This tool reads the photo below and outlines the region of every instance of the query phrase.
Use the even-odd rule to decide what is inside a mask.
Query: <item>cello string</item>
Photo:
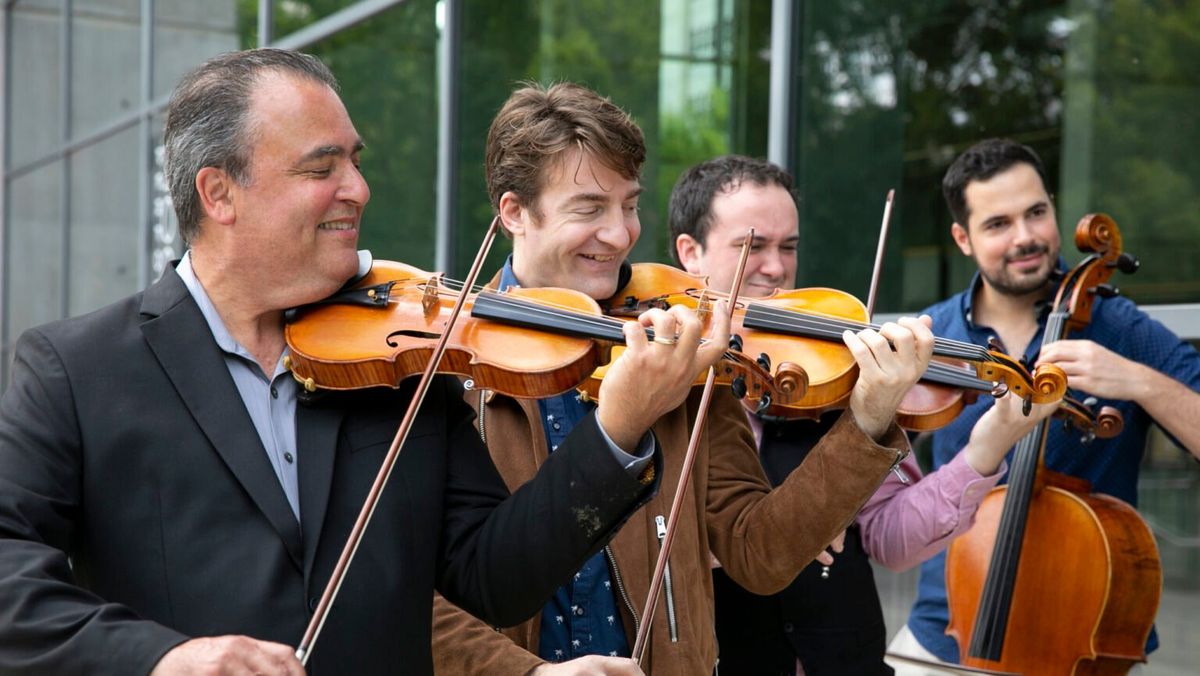
[[[988,618],[982,645],[972,639],[972,649],[993,653],[1006,629],[1006,622],[1001,622],[1011,604],[1011,597],[1020,560],[1024,531],[1037,468],[1037,462],[1047,424],[1042,423],[1019,441],[1013,456],[1013,466],[995,545],[997,551],[987,576],[978,618]],[[1063,334],[1065,313],[1057,310],[1048,317],[1043,344],[1057,340]],[[979,631],[977,618],[975,631]]]

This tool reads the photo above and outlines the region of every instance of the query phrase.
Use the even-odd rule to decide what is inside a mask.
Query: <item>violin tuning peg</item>
[[[1096,295],[1100,296],[1102,298],[1111,298],[1120,294],[1119,289],[1109,284],[1101,284],[1089,290]]]
[[[1005,352],[1004,345],[997,336],[990,336],[987,341],[989,350],[1000,352]]]
[[[744,375],[737,375],[731,382],[730,386],[735,397],[740,400],[746,396],[747,388]]]
[[[993,386],[991,393],[993,397],[997,398],[1002,397],[1006,395],[1009,389],[1006,383],[1000,382],[995,382]]]
[[[1098,403],[1098,399],[1093,396],[1089,396],[1082,402],[1084,406],[1089,409],[1093,409]]]
[[[1125,274],[1133,274],[1140,268],[1140,261],[1134,256],[1128,253],[1121,253],[1118,257],[1115,262],[1108,265],[1115,267]]]
[[[1032,401],[1030,397],[1024,400],[1022,412],[1025,417],[1027,417],[1031,414],[1032,406]]]
[[[772,400],[769,393],[764,393],[764,394],[757,404],[755,412],[757,414],[762,414],[770,407]]]
[[[731,334],[729,341],[729,348],[735,351],[741,352],[743,348],[743,339],[740,335],[736,334]]]
[[[769,373],[771,370],[771,361],[769,355],[765,353],[760,353],[756,360],[756,361],[761,368]]]

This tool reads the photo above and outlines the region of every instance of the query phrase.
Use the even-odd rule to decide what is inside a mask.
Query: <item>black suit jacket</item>
[[[95,313],[30,330],[18,342],[12,381],[0,402],[0,673],[75,674],[146,674],[166,651],[188,637],[237,633],[296,646],[395,431],[412,388],[326,397],[296,412],[301,520],[297,523],[203,316],[178,276],[171,270],[150,289]],[[439,377],[424,404],[309,662],[309,673],[431,673],[430,626],[432,589],[495,624],[514,624],[537,612],[546,598],[607,540],[639,499],[650,493],[614,461],[592,418],[582,424],[536,479],[511,498],[473,428],[457,379]]]

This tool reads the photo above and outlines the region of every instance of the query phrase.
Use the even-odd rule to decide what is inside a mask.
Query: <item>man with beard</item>
[[[1200,458],[1200,429],[1190,423],[1200,417],[1200,354],[1125,298],[1096,298],[1090,325],[1042,347],[1046,318],[1037,306],[1057,289],[1051,272],[1065,264],[1059,258],[1060,236],[1041,161],[1030,148],[1007,139],[990,139],[972,146],[952,164],[943,180],[943,193],[955,222],[950,231],[962,253],[973,258],[979,270],[966,290],[926,310],[934,319],[934,335],[982,345],[995,337],[1007,354],[1024,357],[1030,364],[1051,362],[1064,369],[1077,396],[1091,395],[1118,409],[1125,418],[1121,435],[1083,447],[1076,435],[1051,425],[1044,456],[1047,468],[1088,480],[1096,492],[1112,495],[1135,506],[1138,469],[1150,423],[1157,423],[1181,446]],[[892,652],[951,662],[959,660],[959,646],[944,633],[948,621],[944,553],[923,564],[918,595],[907,625],[889,646]],[[983,396],[952,423],[933,435],[933,464],[936,469],[951,460],[993,400]],[[1147,650],[1157,647],[1157,638],[1152,632]]]

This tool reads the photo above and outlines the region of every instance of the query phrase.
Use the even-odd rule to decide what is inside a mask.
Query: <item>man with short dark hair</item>
[[[680,525],[669,560],[670,576],[655,616],[642,666],[655,676],[710,674],[718,659],[713,627],[710,549],[720,557],[731,575],[756,592],[769,593],[781,588],[839,532],[907,450],[907,440],[893,422],[896,405],[928,361],[933,339],[924,325],[913,318],[877,331],[864,331],[846,338],[863,370],[848,407],[812,451],[816,461],[795,471],[774,491],[761,472],[743,410],[726,387],[714,395],[682,506]],[[638,202],[645,147],[641,131],[627,114],[607,99],[583,87],[565,82],[548,88],[523,86],[502,106],[489,130],[485,162],[492,204],[513,240],[513,254],[493,283],[498,288],[553,286],[571,288],[600,301],[619,291],[622,264],[639,236]],[[668,487],[629,520],[606,550],[589,561],[532,621],[500,633],[439,598],[435,608],[435,667],[445,675],[638,674],[638,668],[628,658],[634,641],[673,496]],[[560,440],[591,406],[570,393],[532,403],[485,392],[470,392],[467,399],[479,410],[480,432],[510,489],[520,487],[541,464],[561,452]],[[659,412],[653,429],[664,449],[666,486],[676,484],[700,398],[698,389],[684,405]],[[656,339],[671,335],[677,306],[655,331]],[[672,346],[656,344],[651,347],[666,353]]]
[[[1053,271],[1062,266],[1059,229],[1042,162],[1031,148],[1007,139],[989,139],[967,149],[951,166],[943,179],[943,193],[954,220],[950,233],[961,252],[974,260],[979,270],[966,290],[930,308],[936,335],[986,346],[991,338],[999,339],[1008,354],[1036,363],[1054,363],[1065,370],[1071,388],[1083,396],[1092,395],[1122,412],[1125,427],[1120,435],[1082,446],[1077,436],[1056,425],[1050,426],[1044,456],[1047,468],[1088,480],[1095,492],[1108,494],[1136,506],[1138,469],[1150,424],[1158,424],[1181,446],[1200,458],[1200,429],[1194,423],[1200,416],[1200,354],[1123,297],[1095,298],[1091,324],[1064,339],[1043,344],[1047,316],[1037,306],[1055,291]],[[923,658],[958,662],[960,646],[944,633],[948,621],[943,554],[923,563],[918,597],[907,624],[890,649]],[[990,408],[992,399],[983,396],[948,426],[933,434],[933,464],[937,468],[953,460],[976,421]],[[1158,643],[1152,634],[1149,649]]]
[[[12,382],[0,402],[0,667],[4,674],[302,674],[292,647],[303,635],[413,392],[414,378],[393,390],[329,394],[306,406],[285,363],[284,310],[326,298],[357,273],[359,220],[371,193],[357,166],[363,144],[337,94],[333,75],[313,56],[263,48],[216,57],[185,76],[172,98],[166,122],[167,176],[190,251],[151,288],[88,315],[30,329],[17,344]],[[532,481],[511,497],[474,430],[458,379],[438,376],[431,388],[308,663],[310,674],[430,674],[430,614],[433,589],[492,622],[511,625],[526,618],[606,540],[634,507],[654,490],[643,471],[662,459],[649,428],[658,406],[672,407],[688,395],[690,378],[722,353],[728,327],[716,326],[713,344],[700,348],[696,319],[680,312],[678,320],[692,324],[671,351],[649,349],[639,324],[627,330],[634,342],[603,385],[598,413],[586,417]]]
[[[963,452],[952,462],[923,479],[913,457],[906,458],[898,473],[888,475],[849,528],[833,544],[834,553],[825,552],[778,594],[765,596],[746,591],[720,569],[714,570],[717,633],[721,648],[722,673],[792,675],[890,674],[892,669],[883,663],[886,630],[868,556],[896,570],[909,568],[946,547],[951,540],[969,528],[980,501],[1004,474],[1003,456],[1012,444],[1054,409],[1053,405],[1037,406],[1029,417],[1022,415],[1019,400],[1011,396],[980,420]],[[722,292],[733,286],[737,258],[748,227],[755,227],[755,237],[743,276],[747,297],[794,289],[800,231],[791,175],[768,161],[729,154],[695,165],[681,175],[672,191],[669,216],[675,257],[688,272],[707,278],[709,288]],[[785,421],[750,415],[766,477],[776,486],[802,463],[834,419],[828,413],[819,420]]]

